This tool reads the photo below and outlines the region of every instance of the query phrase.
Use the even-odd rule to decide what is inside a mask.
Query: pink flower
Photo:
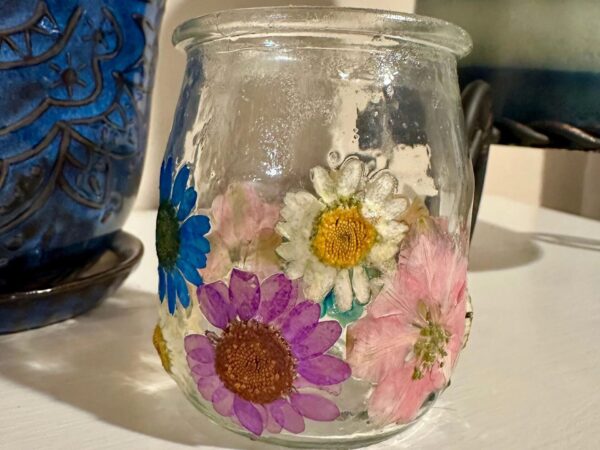
[[[407,247],[401,252],[397,271],[388,285],[374,300],[367,310],[367,315],[348,329],[347,359],[355,376],[373,382],[376,386],[369,400],[368,407],[369,414],[378,424],[405,423],[414,419],[423,403],[431,393],[439,390],[447,384],[462,345],[465,328],[467,259],[448,234],[438,229],[430,229],[413,235]]]
[[[211,222],[212,232],[208,237],[211,244],[211,253],[208,259],[207,267],[200,272],[205,283],[217,281],[227,276],[233,267],[252,271],[263,279],[279,271],[279,259],[274,250],[281,244],[281,239],[274,229],[275,225],[279,219],[279,207],[265,202],[261,199],[253,186],[248,183],[236,183],[230,185],[224,195],[220,195],[215,198],[211,207]]]

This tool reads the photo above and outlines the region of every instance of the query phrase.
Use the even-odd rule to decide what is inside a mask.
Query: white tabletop
[[[468,348],[464,351],[450,387],[422,422],[397,438],[372,447],[377,450],[394,450],[404,448],[435,449],[597,449],[600,421],[600,223],[499,198],[485,196],[472,249],[469,280],[476,315]],[[140,267],[114,296],[88,314],[57,325],[12,335],[0,336],[0,449],[186,449],[276,449],[221,430],[196,411],[162,369],[150,341],[156,317],[156,260],[154,254],[154,211],[134,212],[126,228],[142,238],[147,251]]]

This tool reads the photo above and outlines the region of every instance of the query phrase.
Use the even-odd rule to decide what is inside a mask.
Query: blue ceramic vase
[[[0,293],[18,290],[37,282],[36,288],[51,279],[85,263],[107,245],[122,226],[131,208],[137,192],[144,159],[159,29],[164,8],[164,0],[0,0]]]

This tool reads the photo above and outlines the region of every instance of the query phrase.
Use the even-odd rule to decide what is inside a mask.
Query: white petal
[[[337,195],[345,197],[350,196],[356,192],[364,176],[365,171],[363,162],[356,158],[351,158],[345,162],[340,170],[337,188]]]
[[[289,279],[294,280],[300,278],[304,275],[306,268],[306,260],[299,260],[301,259],[292,261],[287,265],[285,269],[285,273]]]
[[[404,197],[396,197],[386,201],[382,212],[382,216],[387,219],[395,219],[399,216],[406,210],[408,206],[408,200]]]
[[[337,197],[336,192],[336,187],[335,183],[330,176],[327,170],[320,166],[317,166],[310,170],[310,177],[316,192],[322,200],[329,204],[335,201]]]
[[[296,193],[288,193],[284,199],[285,205],[282,209],[280,215],[284,220],[279,222],[275,227],[277,232],[282,236],[290,240],[296,239],[300,237],[308,239],[312,231],[313,224],[316,217],[321,211],[323,204],[310,194],[304,191]]]
[[[390,243],[399,244],[402,240],[408,230],[408,226],[403,223],[392,221],[386,221],[382,220],[376,224],[375,227],[378,233],[382,238],[384,242]]]
[[[378,268],[388,270],[390,269],[390,263],[395,264],[394,256],[395,256],[399,249],[398,245],[394,243],[390,242],[384,242],[380,243],[376,243],[371,250],[368,257],[371,262]]]
[[[366,187],[365,203],[367,204],[369,208],[385,208],[385,203],[389,196],[396,192],[398,185],[398,180],[390,172],[384,171],[376,176],[374,179],[370,180]]]
[[[333,287],[335,281],[336,269],[332,267],[324,265],[315,259],[312,259],[307,262],[303,278],[303,291],[306,298],[320,303]]]
[[[294,193],[287,193],[284,199],[284,206],[281,211],[281,217],[286,220],[293,220],[299,217],[301,218],[305,217],[308,213],[313,213],[316,215],[322,208],[321,203],[311,194],[305,191],[302,191]]]
[[[350,310],[352,307],[352,302],[353,298],[352,289],[349,272],[348,270],[340,270],[337,275],[335,282],[334,293],[335,295],[336,305],[339,311],[344,312]]]
[[[297,228],[297,224],[293,222],[289,221],[287,222],[279,222],[275,227],[275,231],[280,235],[285,238],[289,240],[293,239],[298,233],[296,229]]]
[[[362,265],[357,267],[353,268],[352,277],[352,287],[355,295],[357,299],[360,303],[364,304],[368,302],[370,298],[370,291],[369,280],[365,270]]]
[[[288,242],[285,242],[279,245],[276,249],[276,253],[282,258],[287,261],[302,260],[306,261],[308,251],[305,244],[304,246],[302,242],[296,240]]]

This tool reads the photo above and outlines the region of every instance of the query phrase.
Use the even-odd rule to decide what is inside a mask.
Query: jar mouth
[[[386,38],[401,42],[411,42],[441,49],[452,53],[458,58],[466,56],[472,49],[471,37],[461,28],[449,22],[429,17],[391,11],[361,8],[296,6],[288,7],[267,7],[235,9],[217,12],[191,19],[178,26],[174,32],[172,40],[174,45],[178,46],[183,43],[204,44],[217,40],[241,38],[256,35],[299,35],[323,34],[357,35]]]

